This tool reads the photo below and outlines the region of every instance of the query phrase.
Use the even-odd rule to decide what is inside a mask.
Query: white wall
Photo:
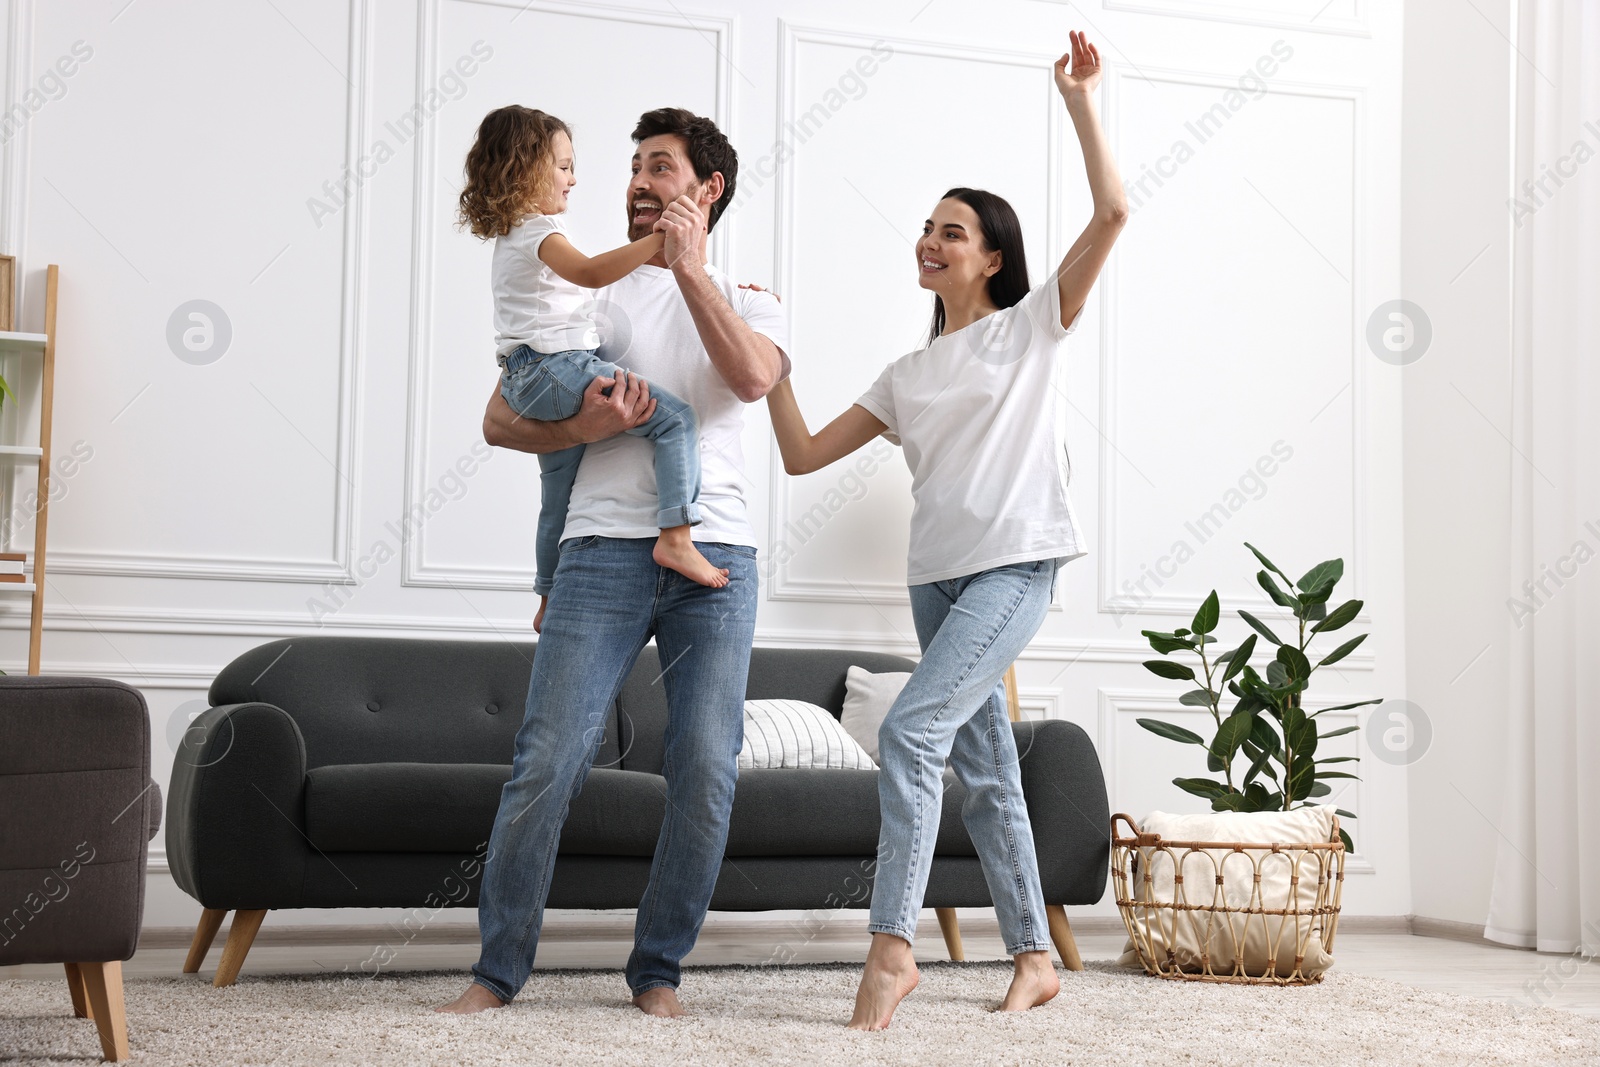
[[[1421,307],[1432,325],[1432,346],[1415,363],[1386,371],[1402,379],[1406,491],[1406,658],[1409,696],[1431,723],[1432,741],[1410,766],[1414,914],[1481,926],[1487,915],[1503,793],[1504,718],[1509,695],[1511,463],[1510,430],[1511,138],[1515,21],[1513,0],[1466,6],[1447,0],[1408,0],[1406,14],[1402,293]]]
[[[38,328],[44,264],[63,267],[55,444],[94,449],[52,511],[46,669],[125,677],[146,691],[154,720],[157,775],[170,773],[170,736],[222,663],[266,638],[314,631],[501,638],[528,635],[536,461],[499,452],[456,487],[448,471],[479,442],[480,411],[493,386],[487,248],[449,226],[462,157],[483,112],[516,100],[572,121],[581,165],[571,222],[583,248],[617,244],[632,120],[648,107],[678,103],[717,117],[742,153],[741,197],[712,242],[716,259],[736,277],[774,284],[792,315],[796,390],[815,423],[843,408],[926,328],[927,300],[914,283],[910,244],[938,194],[952,184],[986,185],[1012,199],[1026,224],[1035,278],[1061,256],[1090,213],[1080,154],[1047,70],[1075,27],[1087,29],[1110,64],[1101,106],[1136,211],[1066,355],[1064,387],[1077,509],[1092,535],[1090,555],[1067,568],[1059,604],[1018,668],[1026,714],[1073,719],[1098,740],[1117,811],[1195,807],[1167,781],[1203,768],[1133,724],[1139,714],[1179,715],[1177,688],[1144,672],[1141,627],[1176,627],[1214,587],[1228,608],[1223,637],[1243,638],[1237,607],[1276,617],[1254,585],[1247,538],[1294,572],[1342,555],[1372,637],[1358,655],[1319,676],[1319,703],[1404,693],[1400,381],[1365,346],[1367,313],[1399,289],[1400,9],[1363,0],[1108,0],[1091,10],[1049,2],[710,0],[612,5],[435,0],[230,6],[165,3],[61,5],[12,0],[4,49],[10,105],[80,39],[94,53],[5,145],[1,243],[25,272],[24,326]],[[898,457],[785,479],[760,405],[747,418],[753,518],[767,542],[758,642],[915,651],[903,583],[910,482]],[[1363,777],[1337,800],[1361,815],[1345,900],[1352,914],[1410,911],[1406,774],[1343,738]],[[195,298],[220,306],[233,330],[228,351],[206,366],[180,361],[166,342],[169,316]],[[402,127],[415,102],[476,46],[478,54],[418,130]],[[155,873],[149,923],[187,924],[198,909]],[[404,545],[389,531],[438,488],[456,491]],[[0,605],[0,664],[22,662],[24,615]]]

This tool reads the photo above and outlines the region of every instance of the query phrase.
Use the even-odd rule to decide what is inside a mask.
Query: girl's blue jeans
[[[1008,954],[1049,949],[1048,932],[1034,840],[1021,783],[1018,753],[1006,712],[1002,677],[1041,626],[1052,598],[1058,561],[1049,559],[993,568],[972,575],[909,587],[913,618],[923,655],[879,730],[881,830],[868,929],[913,941],[933,858],[942,804],[943,772],[947,761],[968,792],[961,815],[979,856]]]
[[[510,407],[522,417],[542,421],[558,421],[575,415],[581,407],[584,392],[595,377],[615,378],[620,372],[616,365],[599,359],[594,350],[571,350],[553,354],[537,352],[524,344],[506,356],[500,392]],[[697,503],[701,474],[696,417],[688,402],[652,385],[650,394],[657,404],[651,419],[625,432],[654,442],[658,503],[657,527],[663,528],[697,524],[701,521]],[[550,594],[573,485],[585,446],[580,445],[538,456],[541,469],[541,505],[537,528],[535,593]]]

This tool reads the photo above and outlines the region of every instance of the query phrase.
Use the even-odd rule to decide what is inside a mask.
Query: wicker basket
[[[1331,953],[1339,915],[1346,854],[1334,819],[1331,841],[1312,843],[1254,843],[1163,840],[1158,834],[1143,833],[1129,816],[1119,813],[1112,818],[1112,872],[1117,902],[1133,948],[1148,975],[1177,980],[1303,986],[1321,981],[1321,972],[1309,976],[1303,971],[1311,938],[1318,937],[1322,954]],[[1262,890],[1262,872],[1275,864],[1286,865],[1290,888],[1285,901],[1265,901]],[[1153,869],[1170,862],[1174,881],[1171,900],[1157,900]],[[1298,888],[1303,879],[1315,877],[1315,905],[1306,907]],[[1192,870],[1197,865],[1215,877],[1198,892]],[[1180,941],[1198,947],[1197,951],[1174,952]],[[1256,959],[1250,961],[1241,946],[1254,946]],[[1242,887],[1249,884],[1248,900],[1240,901]],[[1187,889],[1183,878],[1187,869],[1191,874]]]

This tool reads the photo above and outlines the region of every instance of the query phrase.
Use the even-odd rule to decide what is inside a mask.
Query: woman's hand
[[[759,292],[771,292],[775,299],[781,302],[781,296],[778,294],[756,283],[739,283],[738,288]]]
[[[1063,97],[1070,100],[1074,94],[1090,95],[1100,83],[1102,70],[1098,49],[1090,43],[1082,32],[1074,30],[1070,33],[1072,47],[1070,52],[1062,56],[1054,65],[1054,76],[1056,84]]]

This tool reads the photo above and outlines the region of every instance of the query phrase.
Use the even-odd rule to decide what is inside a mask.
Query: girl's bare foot
[[[665,1018],[675,1018],[683,1016],[684,1012],[673,988],[663,986],[647,990],[633,997],[631,1002],[645,1014]]]
[[[728,584],[728,570],[714,567],[697,549],[690,538],[688,524],[663,529],[653,551],[653,559],[659,565],[673,570],[702,585],[720,589]]]
[[[854,1012],[847,1028],[861,1030],[880,1030],[888,1028],[898,1005],[919,983],[919,973],[913,958],[910,944],[897,936],[875,932],[857,993]]]
[[[540,605],[533,623],[533,627],[537,633],[542,633],[542,626],[545,616],[548,604],[548,596],[542,595],[540,599]]]
[[[436,1013],[470,1014],[492,1009],[505,1007],[505,1003],[483,986],[473,982],[455,1001],[433,1008]]]
[[[1014,976],[1005,998],[997,1011],[1022,1011],[1046,1003],[1059,993],[1060,981],[1047,950],[1018,953],[1014,958]]]

